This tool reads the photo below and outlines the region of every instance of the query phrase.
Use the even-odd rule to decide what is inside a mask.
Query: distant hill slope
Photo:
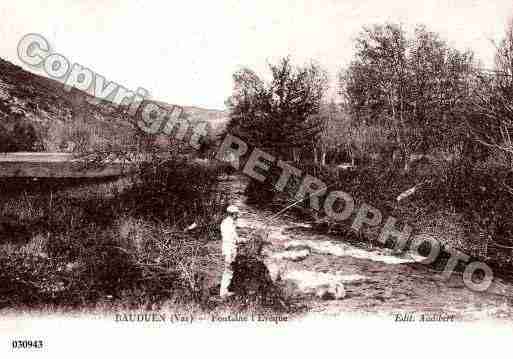
[[[49,152],[72,151],[90,151],[98,149],[106,149],[112,146],[136,146],[138,129],[131,124],[135,121],[123,112],[123,108],[107,101],[101,101],[98,105],[87,102],[91,96],[78,90],[66,91],[62,83],[29,72],[0,58],[0,152],[15,151],[40,151]],[[214,129],[223,128],[227,118],[225,111],[203,109],[195,107],[184,107],[190,121],[208,121]],[[164,106],[170,106],[160,102]]]
[[[227,111],[218,110],[214,109],[206,109],[198,107],[192,106],[181,106],[182,107],[187,116],[187,120],[193,125],[199,122],[207,122],[210,126],[210,135],[213,139],[225,129],[228,122],[229,115]],[[172,110],[174,106],[178,106],[180,105],[173,105],[158,101],[157,104],[166,108]]]

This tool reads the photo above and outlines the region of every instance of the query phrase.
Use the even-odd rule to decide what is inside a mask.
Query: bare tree
[[[469,114],[470,127],[476,140],[480,143],[490,148],[497,150],[505,155],[509,159],[509,164],[513,169],[513,144],[512,140],[513,134],[513,21],[511,21],[507,28],[505,37],[498,46],[495,59],[496,67],[495,71],[491,72],[476,71],[476,83],[473,100],[474,104],[473,113]]]
[[[314,163],[323,165],[327,165],[328,154],[339,155],[344,152],[354,159],[352,148],[348,144],[347,137],[349,124],[350,120],[347,114],[342,110],[340,105],[335,103],[333,99],[331,101],[322,105],[320,113],[315,120],[320,124],[320,131],[317,137],[312,141],[313,157]]]

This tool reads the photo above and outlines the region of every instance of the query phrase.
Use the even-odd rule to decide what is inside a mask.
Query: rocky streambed
[[[459,320],[513,320],[513,286],[498,279],[487,292],[475,292],[465,287],[460,273],[454,273],[449,280],[443,280],[438,272],[418,262],[420,258],[407,254],[399,256],[386,249],[360,247],[347,243],[343,237],[317,233],[309,223],[301,223],[286,213],[277,217],[270,210],[257,208],[247,204],[243,195],[246,181],[242,176],[235,175],[225,178],[219,186],[241,210],[238,226],[242,236],[259,231],[264,233],[268,242],[263,249],[264,262],[274,282],[289,285],[294,295],[300,298],[308,308],[308,312],[328,316],[346,313],[358,313],[376,315],[392,315],[414,311],[428,315],[449,315]]]

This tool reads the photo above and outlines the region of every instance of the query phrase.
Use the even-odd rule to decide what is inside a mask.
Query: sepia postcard
[[[513,3],[509,0],[389,0],[160,1],[124,0],[4,0],[0,5],[0,357],[89,358],[93,355],[107,356],[226,357],[471,357],[510,356],[513,333]]]

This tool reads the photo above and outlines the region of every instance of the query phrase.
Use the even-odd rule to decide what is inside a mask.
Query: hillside
[[[91,96],[79,90],[66,91],[61,83],[29,72],[0,58],[0,152],[31,151],[56,152],[87,151],[117,147],[136,146],[138,129],[132,125],[134,121],[119,107],[108,101],[102,101],[97,105],[87,101]],[[224,111],[202,109],[195,107],[185,107],[185,111],[191,121],[208,121],[213,129],[219,129],[227,117]],[[170,105],[158,102],[164,106]]]
[[[227,111],[218,110],[214,109],[206,109],[198,107],[192,106],[181,106],[186,114],[185,116],[191,125],[201,122],[207,122],[209,125],[209,136],[213,139],[224,130],[227,124],[228,120],[228,115]],[[174,105],[163,102],[155,102],[159,105],[170,110],[171,111],[174,106],[180,106],[178,105]]]

